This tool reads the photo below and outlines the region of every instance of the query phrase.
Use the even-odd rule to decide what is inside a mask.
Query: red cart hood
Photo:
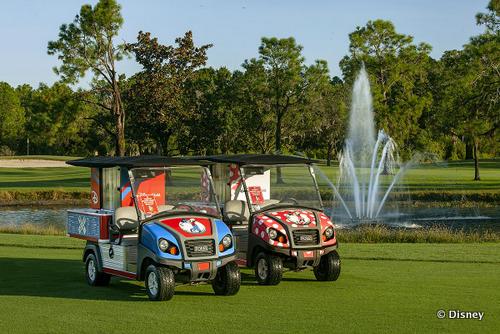
[[[272,211],[266,212],[266,215],[274,219],[277,219],[288,225],[292,227],[316,227],[316,219],[313,211],[305,209],[285,209],[287,210]]]

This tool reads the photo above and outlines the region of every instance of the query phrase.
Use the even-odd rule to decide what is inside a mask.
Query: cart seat
[[[136,208],[132,206],[128,207],[121,207],[116,209],[114,213],[114,218],[113,227],[118,231],[122,233],[131,232],[137,229],[139,225]]]
[[[225,203],[224,208],[224,220],[229,223],[238,224],[247,224],[250,216],[249,210],[246,202],[239,200],[230,200]]]

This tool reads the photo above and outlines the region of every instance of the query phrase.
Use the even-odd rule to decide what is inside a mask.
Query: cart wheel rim
[[[89,278],[92,282],[95,281],[96,275],[96,270],[95,263],[93,259],[90,259],[88,263],[87,269],[87,273]]]
[[[150,272],[148,276],[148,290],[150,291],[151,295],[156,296],[158,292],[158,285],[157,276],[155,272]]]
[[[260,279],[266,279],[268,275],[268,268],[267,261],[263,258],[261,258],[258,262],[257,267],[258,275]]]

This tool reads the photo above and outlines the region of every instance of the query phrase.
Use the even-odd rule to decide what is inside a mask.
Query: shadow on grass
[[[255,275],[241,272],[241,284],[245,286],[258,286],[259,284],[257,283]],[[311,277],[312,278],[294,277],[283,277],[282,280],[284,282],[318,282],[315,278]],[[312,276],[312,271],[311,274]]]
[[[0,296],[27,296],[93,300],[136,301],[143,302],[148,300],[143,283],[114,277],[108,287],[90,287],[85,281],[83,262],[72,260],[48,259],[10,258],[0,258]],[[176,290],[175,295],[196,296],[215,295],[211,293],[200,291]]]

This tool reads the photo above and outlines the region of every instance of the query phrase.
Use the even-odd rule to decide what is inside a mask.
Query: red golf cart
[[[236,240],[239,264],[255,268],[255,274],[259,284],[276,285],[281,281],[284,267],[293,270],[300,270],[312,267],[317,281],[336,281],[340,273],[340,258],[337,252],[338,243],[333,223],[323,211],[323,205],[313,167],[315,161],[301,157],[277,155],[233,155],[231,156],[212,156],[203,158],[216,163],[212,168],[217,193],[225,199],[223,219],[231,228]]]

